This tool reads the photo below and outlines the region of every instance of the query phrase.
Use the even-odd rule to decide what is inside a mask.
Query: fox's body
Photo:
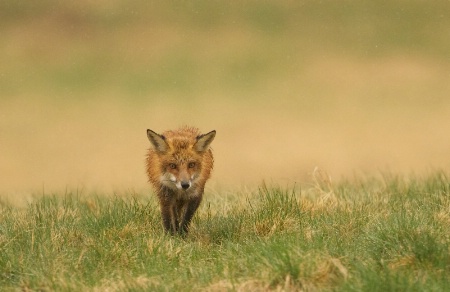
[[[194,214],[201,202],[206,181],[209,179],[211,171],[213,167],[213,157],[211,149],[209,147],[215,136],[215,130],[204,135],[199,134],[198,128],[184,127],[174,131],[166,131],[160,135],[150,130],[147,130],[147,135],[154,148],[148,149],[147,162],[147,173],[150,182],[156,190],[161,209],[164,228],[171,233],[187,233],[190,222]]]

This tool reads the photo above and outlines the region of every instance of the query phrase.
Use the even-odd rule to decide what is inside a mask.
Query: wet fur
[[[172,234],[178,233],[187,234],[191,220],[202,200],[205,185],[210,176],[214,163],[212,152],[209,146],[215,136],[215,130],[204,135],[201,135],[198,129],[190,127],[183,127],[177,130],[164,132],[160,135],[150,130],[146,132],[153,147],[148,150],[147,159],[147,172],[149,181],[153,186],[157,194],[159,201],[161,210],[163,225],[166,231]],[[181,180],[189,182],[190,187],[187,189],[180,188]],[[176,164],[177,169],[171,169],[170,164]],[[188,167],[190,163],[194,163],[195,167]],[[176,178],[176,182],[172,181]]]

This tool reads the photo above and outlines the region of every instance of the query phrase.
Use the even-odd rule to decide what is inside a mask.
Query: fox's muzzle
[[[189,181],[181,181],[181,187],[185,190],[187,190],[191,185]]]

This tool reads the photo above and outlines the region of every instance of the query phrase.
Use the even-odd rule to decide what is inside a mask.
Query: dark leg
[[[174,233],[177,233],[179,230],[179,218],[177,204],[173,204],[172,209],[172,219],[173,219],[172,223],[172,227],[174,231]]]
[[[177,216],[177,208],[173,193],[170,189],[166,188],[161,188],[160,192],[158,196],[160,200],[161,211],[163,224],[165,231],[173,235],[178,232],[179,226],[179,220]]]
[[[161,205],[161,211],[163,224],[165,231],[171,234],[173,234],[170,207],[169,205]]]
[[[192,218],[200,204],[201,200],[200,198],[196,198],[198,199],[193,199],[188,202],[186,210],[183,219],[182,218],[180,233],[185,234],[189,233],[188,232],[190,223]]]
[[[178,232],[179,227],[179,223],[176,212],[176,208],[177,207],[172,204],[163,204],[165,205],[161,205],[161,210],[163,225],[165,230],[172,235]]]

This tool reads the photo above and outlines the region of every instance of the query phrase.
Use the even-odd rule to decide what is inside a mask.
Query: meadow
[[[316,291],[441,291],[449,287],[450,205],[449,181],[450,147],[450,1],[444,0],[429,2],[418,0],[274,1],[171,1],[117,0],[43,1],[0,0],[0,291],[173,291],[178,290],[223,291]],[[204,201],[186,238],[166,236],[162,229],[159,211],[145,174],[144,158],[149,144],[145,132],[147,128],[160,132],[186,124],[199,127],[202,132],[218,131],[212,146],[215,157],[214,175],[208,183]]]
[[[0,214],[0,285],[3,291],[273,291],[444,291],[450,286],[450,181],[448,175],[440,171],[426,177],[402,177],[389,174],[334,183],[322,172],[316,171],[314,184],[294,186],[290,188],[264,185],[253,191],[227,193],[209,192],[194,220],[190,233],[186,238],[166,235],[163,230],[158,209],[153,198],[135,193],[112,198],[99,195],[70,192],[63,194],[41,194],[25,207],[14,207],[2,201]]]

